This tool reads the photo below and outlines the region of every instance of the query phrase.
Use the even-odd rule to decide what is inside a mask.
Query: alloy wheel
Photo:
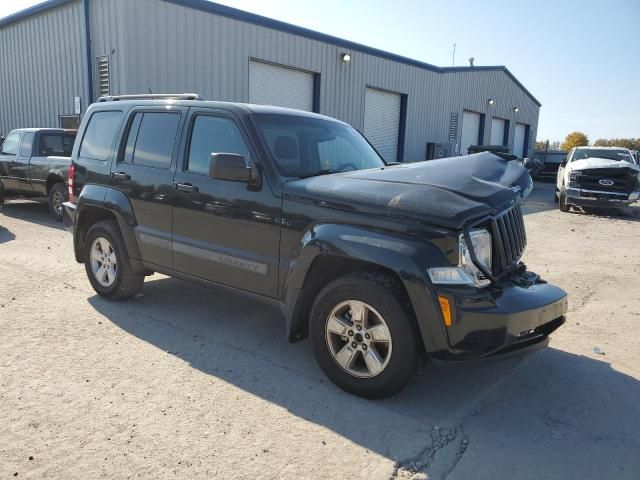
[[[326,342],[332,357],[341,368],[351,375],[361,378],[371,378],[380,374],[387,366],[392,354],[392,343],[391,334],[387,325],[382,316],[371,306],[364,302],[356,300],[347,300],[335,306],[327,318],[325,328]]]
[[[113,285],[116,279],[118,272],[117,258],[112,245],[105,237],[98,237],[92,242],[90,257],[91,269],[96,280],[100,285],[107,288]]]

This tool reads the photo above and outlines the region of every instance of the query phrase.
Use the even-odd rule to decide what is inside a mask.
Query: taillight
[[[71,203],[75,201],[74,194],[74,183],[75,169],[75,165],[71,162],[69,166],[68,179],[68,199]]]

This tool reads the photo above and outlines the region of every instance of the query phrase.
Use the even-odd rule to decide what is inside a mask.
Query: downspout
[[[90,27],[89,0],[82,0],[85,40],[85,50],[87,66],[85,91],[87,99],[85,107],[85,111],[89,104],[93,103],[93,72]]]

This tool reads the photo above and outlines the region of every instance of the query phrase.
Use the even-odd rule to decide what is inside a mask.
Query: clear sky
[[[640,137],[640,0],[538,0],[534,2],[518,0],[277,0],[218,0],[221,3],[441,66],[451,66],[453,43],[457,44],[455,65],[467,65],[467,58],[474,56],[476,65],[506,65],[542,104],[537,139],[561,140],[570,131],[583,130],[592,141],[604,137]],[[41,2],[30,0],[0,0],[0,17]]]

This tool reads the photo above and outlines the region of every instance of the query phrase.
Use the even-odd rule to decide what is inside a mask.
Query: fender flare
[[[407,293],[415,314],[419,329],[427,352],[435,351],[448,348],[448,338],[438,305],[436,292],[426,276],[425,267],[430,266],[447,266],[449,262],[442,250],[432,243],[405,235],[378,231],[373,229],[335,224],[319,224],[310,229],[302,236],[300,246],[289,263],[290,267],[283,283],[281,296],[286,322],[286,332],[290,341],[298,341],[306,336],[310,305],[304,299],[305,284],[315,264],[328,256],[333,257],[343,257],[345,261],[356,260],[391,272],[399,279]]]
[[[65,178],[69,175],[65,175],[60,169],[56,168],[51,168],[47,173],[45,181],[46,188],[46,192],[48,195],[50,187],[56,183],[62,183],[68,186],[68,180]],[[54,181],[49,181],[55,178],[60,180]]]
[[[111,187],[90,184],[85,186],[82,190],[78,198],[77,205],[77,213],[75,221],[76,225],[76,235],[74,235],[74,247],[76,254],[76,258],[79,262],[84,247],[83,243],[83,239],[79,238],[84,232],[82,228],[83,220],[93,209],[98,209],[111,214],[116,220],[126,246],[130,259],[135,261],[141,259],[140,249],[134,233],[134,228],[137,224],[133,209],[129,200],[124,193]]]

